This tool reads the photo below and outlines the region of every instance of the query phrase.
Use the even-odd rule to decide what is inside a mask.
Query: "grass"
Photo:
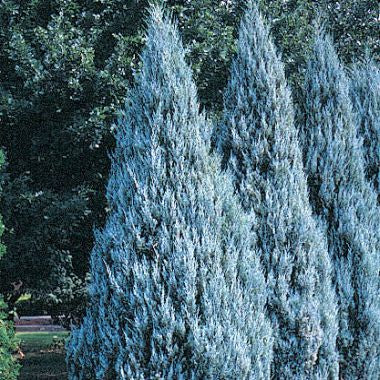
[[[19,380],[67,380],[67,375],[65,361],[65,356],[62,342],[69,334],[65,332],[23,332],[15,334],[21,343],[21,351],[25,354],[25,358],[21,362],[22,366]]]

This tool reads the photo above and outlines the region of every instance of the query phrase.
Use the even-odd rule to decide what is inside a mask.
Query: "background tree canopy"
[[[1,207],[7,229],[4,238],[9,252],[0,265],[0,290],[12,308],[20,293],[31,293],[35,302],[43,299],[44,308],[54,313],[71,313],[78,315],[83,307],[84,285],[88,269],[88,258],[93,242],[93,226],[102,226],[107,210],[105,198],[105,182],[109,168],[108,152],[113,148],[113,123],[125,99],[133,73],[139,66],[139,55],[143,42],[147,1],[103,0],[29,0],[21,1],[3,0],[0,5],[0,140],[7,157],[8,164],[3,175],[5,182]],[[311,44],[313,20],[320,8],[334,36],[340,53],[346,63],[360,58],[368,45],[378,59],[378,1],[291,0],[286,2],[261,0],[259,6],[270,22],[275,42],[284,59],[287,76],[294,87],[298,86]],[[235,51],[237,28],[245,1],[175,1],[168,0],[165,5],[173,11],[186,47],[188,60],[192,65],[202,105],[218,114],[221,110],[224,88],[228,80],[230,61]]]

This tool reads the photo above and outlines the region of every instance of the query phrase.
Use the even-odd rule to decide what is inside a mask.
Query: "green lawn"
[[[64,332],[24,332],[15,334],[21,343],[21,349],[25,355],[25,358],[21,361],[22,367],[19,380],[67,380],[67,376],[64,351],[62,345],[62,340],[68,336],[68,333]]]

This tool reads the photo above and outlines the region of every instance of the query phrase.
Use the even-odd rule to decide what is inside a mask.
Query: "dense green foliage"
[[[318,3],[310,0],[291,0],[285,2],[281,0],[259,0],[260,11],[267,20],[271,31],[271,34],[277,49],[281,54],[281,58],[284,64],[286,76],[294,91],[296,96],[302,83],[303,74],[306,64],[307,58],[310,52],[311,42],[313,27],[313,21],[317,15]]]
[[[219,156],[209,153],[210,124],[199,111],[196,88],[177,30],[158,7],[151,8],[141,70],[135,77],[135,83],[129,94],[124,112],[117,126],[116,149],[112,159],[111,174],[107,189],[107,197],[111,210],[104,228],[96,234],[96,242],[91,258],[90,304],[82,325],[73,332],[68,348],[69,379],[267,379],[271,357],[271,329],[265,317],[266,287],[255,245],[254,235],[250,233],[251,217],[244,213],[233,193],[232,181],[220,171]]]
[[[346,64],[365,56],[367,48],[371,51],[377,61],[380,61],[379,25],[380,3],[376,0],[316,0],[319,4],[319,8],[322,13],[322,17],[326,20],[325,24],[332,36],[340,57]]]
[[[12,356],[13,352],[17,347],[17,342],[14,337],[13,326],[8,320],[7,307],[3,300],[2,296],[0,296],[0,378],[3,380],[16,380],[18,375],[19,367],[20,366],[16,363],[16,359]],[[0,258],[1,260],[5,252],[5,247],[0,240]],[[4,226],[2,222],[1,215],[0,218],[0,239],[4,231]],[[2,151],[0,149],[0,168],[4,163],[4,156]]]
[[[278,57],[268,31],[256,7],[251,3],[240,27],[238,53],[232,65],[231,78],[226,91],[224,117],[220,130],[220,149],[226,165],[234,177],[234,182],[244,208],[248,211],[254,211],[258,219],[251,227],[257,232],[259,248],[266,275],[269,295],[267,308],[274,331],[274,354],[271,378],[286,379],[337,378],[338,364],[336,348],[337,324],[337,307],[331,280],[331,265],[324,236],[318,229],[309,203],[307,184],[303,169],[301,150],[299,146],[290,91],[286,83],[283,65]]]
[[[305,159],[312,203],[315,213],[321,217],[326,225],[330,255],[333,261],[335,273],[335,281],[339,304],[339,326],[338,345],[340,356],[340,379],[376,379],[380,371],[380,326],[379,322],[380,308],[379,276],[380,258],[380,214],[374,189],[366,180],[362,141],[358,137],[358,130],[349,95],[349,82],[339,61],[331,40],[320,32],[316,37],[312,56],[308,65],[305,84],[306,104],[306,117],[303,129],[303,140],[305,151]]]
[[[95,70],[92,47],[88,36],[84,36],[82,30],[76,27],[71,17],[76,11],[66,1],[60,5],[52,3],[45,8],[45,2],[34,2],[25,3],[3,2],[1,6],[2,49],[1,70],[6,80],[1,81],[2,104],[1,122],[8,127],[1,129],[1,139],[7,150],[9,165],[7,169],[10,173],[5,190],[3,205],[5,219],[10,229],[5,237],[9,254],[1,268],[1,289],[6,292],[14,303],[19,294],[14,294],[12,284],[22,282],[21,292],[29,292],[35,297],[45,298],[47,303],[68,302],[73,296],[87,272],[87,264],[82,251],[90,249],[93,222],[101,213],[97,208],[99,194],[94,192],[94,181],[101,170],[102,160],[96,160],[98,152],[89,148],[96,142],[97,128],[91,116],[100,107],[96,96],[106,97],[108,92],[100,90],[99,80],[101,73]]]

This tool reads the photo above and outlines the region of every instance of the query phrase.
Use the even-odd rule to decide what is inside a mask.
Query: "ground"
[[[65,362],[64,345],[64,339],[68,336],[68,332],[20,332],[16,334],[21,343],[21,350],[25,356],[21,361],[22,367],[19,380],[67,380],[67,375]]]

